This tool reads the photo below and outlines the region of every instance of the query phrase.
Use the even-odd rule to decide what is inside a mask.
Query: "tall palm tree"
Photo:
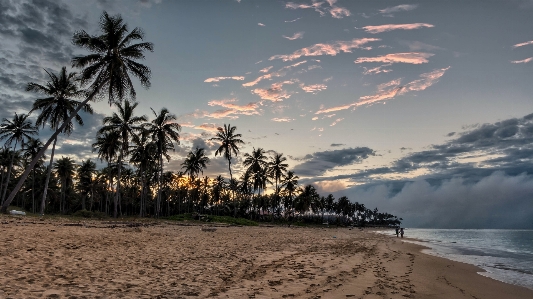
[[[157,144],[157,152],[159,159],[159,165],[160,169],[159,180],[158,193],[156,205],[156,216],[159,216],[160,210],[161,197],[163,170],[163,155],[167,156],[167,161],[171,160],[167,153],[169,149],[174,150],[174,141],[179,145],[179,131],[181,131],[181,127],[178,123],[174,122],[177,119],[175,115],[170,113],[167,108],[162,108],[159,114],[158,114],[152,109],[155,119],[150,123],[145,124],[145,128],[150,132],[152,139]]]
[[[285,201],[285,209],[289,211],[289,213],[293,213],[293,206],[294,196],[297,192],[298,188],[298,181],[299,177],[295,175],[293,171],[288,171],[287,174],[282,182],[282,187],[283,187],[286,194]]]
[[[239,152],[239,144],[245,144],[240,138],[242,137],[241,134],[235,134],[236,126],[233,126],[224,124],[224,127],[218,127],[216,136],[208,140],[212,141],[216,141],[220,142],[220,147],[215,151],[215,156],[219,155],[223,155],[228,161],[228,167],[230,175],[230,180],[232,179],[231,164],[232,154],[237,156]]]
[[[265,150],[261,148],[256,149],[254,148],[252,152],[252,154],[245,153],[244,158],[245,156],[245,159],[243,163],[245,167],[247,167],[246,171],[248,172],[255,173],[265,169],[268,164],[267,160],[267,156],[265,156]]]
[[[300,213],[304,214],[309,211],[309,209],[312,205],[312,203],[318,199],[319,199],[319,196],[314,186],[310,185],[306,185],[302,190],[298,197],[296,201],[297,203],[297,209]]]
[[[34,103],[31,112],[37,110],[41,110],[41,114],[37,117],[36,126],[42,126],[43,128],[48,124],[51,130],[57,130],[65,122],[69,119],[69,115],[75,115],[76,122],[82,127],[83,121],[80,115],[73,112],[81,105],[82,110],[91,114],[94,112],[88,103],[83,104],[79,101],[72,98],[78,98],[85,93],[78,88],[77,73],[67,73],[66,67],[62,67],[59,75],[46,71],[50,79],[44,86],[36,83],[30,82],[25,90],[40,93],[47,97],[38,99]],[[57,138],[57,134],[53,142],[48,171],[41,203],[41,214],[44,214],[45,204],[52,166]],[[70,120],[64,128],[62,132],[69,136],[72,133],[74,126]]]
[[[137,61],[145,58],[144,51],[153,52],[153,44],[148,42],[134,43],[139,40],[143,40],[144,35],[141,29],[135,28],[130,32],[120,15],[110,16],[105,11],[101,16],[99,26],[101,31],[100,35],[90,35],[82,30],[75,33],[72,40],[74,44],[91,52],[91,54],[74,58],[72,62],[73,67],[83,68],[81,74],[82,84],[90,86],[87,97],[53,135],[48,140],[39,154],[30,164],[21,176],[18,183],[0,209],[0,212],[6,213],[9,205],[26,179],[29,173],[48,147],[86,104],[98,97],[107,94],[109,103],[126,98],[128,94],[130,98],[135,99],[136,93],[130,75],[137,77],[144,88],[150,88],[151,70]]]
[[[19,115],[15,113],[15,117],[11,120],[4,118],[0,127],[0,141],[5,139],[5,145],[9,147],[14,140],[14,145],[8,170],[4,188],[2,196],[2,208],[7,202],[9,205],[8,200],[4,201],[8,187],[17,145],[20,143],[24,146],[24,141],[31,139],[31,136],[37,134],[37,128],[27,119],[30,114],[21,114]],[[7,212],[7,205],[6,210]]]
[[[26,144],[26,146],[24,154],[24,158],[25,158],[30,161],[35,157],[37,156],[38,152],[42,149],[43,145],[43,143],[38,139],[31,138]],[[31,190],[32,200],[32,212],[35,213],[35,166],[32,170],[32,186]],[[39,162],[39,164],[43,163],[43,162],[42,158]]]
[[[54,164],[54,168],[61,182],[61,191],[60,208],[60,212],[63,213],[65,212],[66,204],[66,193],[68,189],[72,184],[73,179],[77,165],[75,163],[70,157],[63,157],[57,160]]]
[[[275,153],[274,155],[268,163],[269,171],[270,176],[274,178],[275,180],[275,187],[276,193],[275,191],[276,196],[279,196],[278,183],[284,175],[287,170],[288,164],[284,163],[287,159],[283,155],[282,153]]]
[[[131,103],[127,100],[124,100],[124,107],[120,102],[116,103],[118,113],[114,113],[109,117],[104,117],[103,122],[104,126],[99,131],[99,133],[115,131],[119,133],[122,146],[120,147],[117,164],[119,165],[118,169],[116,193],[114,198],[115,204],[116,208],[120,202],[121,176],[122,162],[125,153],[128,154],[129,142],[130,138],[134,133],[142,130],[140,124],[147,121],[147,117],[145,115],[141,116],[134,116],[134,109],[138,106],[138,102]],[[114,217],[117,218],[117,211],[115,208],[114,213]]]

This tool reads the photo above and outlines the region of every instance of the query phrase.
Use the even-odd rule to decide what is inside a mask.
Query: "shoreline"
[[[501,282],[478,274],[477,267],[422,253],[422,246],[401,241],[366,229],[285,227],[253,227],[182,225],[164,221],[152,222],[148,225],[131,227],[119,222],[114,225],[101,221],[40,220],[36,218],[23,218],[0,216],[0,242],[5,245],[0,248],[0,297],[25,298],[120,298],[153,298],[158,296],[172,298],[391,298],[533,298],[533,290]]]

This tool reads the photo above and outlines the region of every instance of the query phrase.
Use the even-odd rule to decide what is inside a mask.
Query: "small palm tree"
[[[179,143],[179,131],[181,131],[181,126],[174,121],[177,119],[175,115],[170,113],[167,108],[162,108],[159,114],[158,114],[152,109],[155,119],[150,123],[145,124],[144,127],[150,132],[152,139],[157,145],[157,152],[159,159],[160,174],[159,175],[158,194],[156,204],[156,216],[159,216],[160,210],[163,170],[163,156],[165,155],[168,161],[170,160],[170,156],[166,155],[169,149],[174,150],[174,142]]]
[[[218,127],[218,131],[215,137],[208,139],[211,141],[216,141],[220,142],[220,147],[215,151],[215,156],[219,155],[223,155],[228,161],[228,167],[230,175],[230,180],[232,179],[231,164],[232,155],[238,156],[239,150],[239,145],[244,143],[240,138],[242,137],[241,134],[235,134],[236,126],[233,126],[224,124],[224,127]]]
[[[81,165],[77,170],[77,178],[78,176],[77,188],[82,195],[82,210],[86,210],[86,199],[88,195],[92,192],[93,188],[93,181],[96,174],[96,164],[88,158],[87,160],[83,161]]]
[[[47,123],[52,130],[57,130],[69,119],[69,115],[75,115],[76,122],[82,127],[83,121],[80,115],[74,113],[81,104],[82,110],[91,114],[94,112],[88,103],[84,104],[77,100],[73,99],[81,96],[85,93],[78,88],[76,73],[67,73],[66,67],[63,67],[58,75],[49,72],[45,70],[50,79],[44,86],[33,82],[28,84],[26,90],[32,91],[46,95],[47,97],[41,99],[37,99],[34,103],[31,112],[37,110],[41,110],[41,114],[37,118],[35,125],[45,127]],[[57,138],[57,134],[53,143],[45,186],[41,203],[41,215],[44,215],[45,204],[53,161]],[[63,133],[70,135],[73,130],[73,124],[70,120],[63,129]]]
[[[31,138],[26,144],[26,146],[24,154],[24,158],[25,158],[30,161],[35,157],[36,157],[39,152],[42,148],[43,147],[43,143],[38,139]],[[32,186],[31,190],[32,200],[32,211],[34,214],[36,209],[35,204],[35,166],[32,170]],[[39,162],[40,166],[43,162],[42,158]]]
[[[99,160],[106,160],[108,164],[107,168],[108,168],[109,189],[112,190],[113,182],[113,174],[111,170],[111,163],[118,155],[118,153],[122,145],[120,139],[120,133],[116,131],[102,133],[97,135],[96,142],[92,144],[93,151],[97,151]],[[117,202],[115,202],[115,210],[117,210]],[[106,194],[106,201],[107,199],[107,192]],[[107,210],[107,203],[106,208]]]
[[[130,156],[131,154],[130,162],[137,165],[141,181],[141,189],[140,210],[139,214],[141,218],[146,215],[146,206],[145,202],[146,192],[146,180],[147,182],[146,174],[149,169],[154,168],[154,165],[158,162],[155,162],[159,159],[153,157],[157,150],[157,146],[155,142],[151,141],[150,136],[150,132],[144,129],[137,135],[133,135],[132,139],[134,143],[130,150]]]
[[[68,189],[72,184],[73,179],[77,165],[75,163],[70,157],[63,157],[54,163],[54,168],[58,177],[60,178],[61,184],[60,212],[63,213],[65,212],[66,204],[66,194]]]
[[[298,187],[298,181],[299,177],[295,175],[293,171],[288,171],[287,174],[282,182],[282,187],[283,187],[286,194],[285,201],[285,209],[289,211],[289,214],[293,212],[294,199],[294,195],[297,193]]]
[[[8,169],[6,181],[2,196],[2,208],[7,201],[4,202],[5,197],[9,182],[14,160],[16,148],[19,143],[23,145],[26,140],[30,140],[32,135],[37,134],[37,128],[27,119],[29,115],[27,114],[15,114],[14,118],[11,120],[4,118],[0,127],[0,141],[5,139],[5,145],[10,146],[14,141],[14,145],[9,166]],[[6,208],[7,211],[7,205]]]
[[[203,175],[203,169],[207,168],[207,164],[209,164],[209,158],[205,154],[205,149],[197,147],[194,151],[189,152],[186,158],[182,164],[182,169],[184,169],[184,172],[189,174],[189,178],[193,181],[201,172]]]

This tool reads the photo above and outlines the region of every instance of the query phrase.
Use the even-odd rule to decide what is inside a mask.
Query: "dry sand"
[[[478,275],[479,268],[419,253],[421,247],[393,238],[355,229],[339,228],[253,227],[216,227],[215,231],[197,226],[183,226],[163,222],[143,227],[128,227],[125,223],[85,222],[77,226],[70,226],[64,221],[0,216],[0,298],[366,298],[533,298],[533,290],[506,284]]]

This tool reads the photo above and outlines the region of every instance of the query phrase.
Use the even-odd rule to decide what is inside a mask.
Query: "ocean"
[[[478,274],[504,282],[533,289],[533,230],[511,230],[477,229],[405,229],[405,237],[417,239],[423,242],[408,241],[431,248],[422,250],[424,253],[478,266],[486,271]],[[396,237],[394,231],[388,230],[379,232]]]

